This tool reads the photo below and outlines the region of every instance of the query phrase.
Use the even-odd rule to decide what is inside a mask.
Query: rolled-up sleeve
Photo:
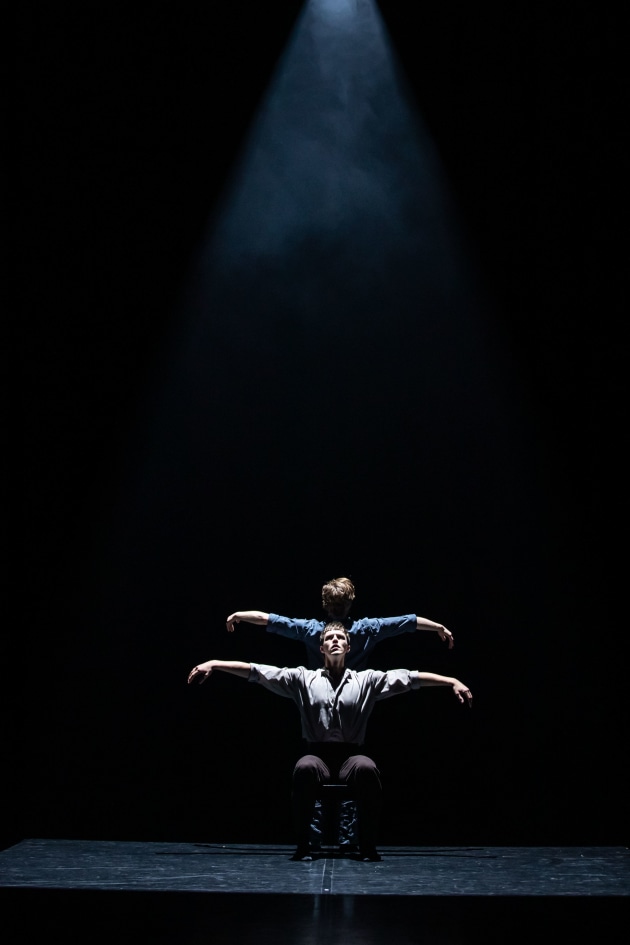
[[[304,667],[289,668],[285,667],[282,668],[265,664],[251,663],[248,681],[259,684],[274,693],[294,700],[296,691],[303,677]]]
[[[421,683],[419,672],[405,669],[398,669],[384,672],[378,671],[367,671],[371,676],[371,682],[375,696],[375,700],[378,701],[409,691],[420,688]]]
[[[404,633],[417,631],[417,617],[414,613],[395,617],[373,618],[362,618],[354,622],[352,628],[353,632],[359,635],[374,638],[378,638],[380,640],[399,635]]]
[[[267,631],[292,639],[300,640],[304,642],[308,642],[310,638],[316,637],[319,641],[319,635],[324,625],[323,621],[309,619],[295,618],[289,618],[273,613],[268,614]]]

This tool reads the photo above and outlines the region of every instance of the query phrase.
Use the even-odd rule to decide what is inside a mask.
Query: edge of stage
[[[415,942],[441,943],[502,941],[519,933],[528,938],[550,929],[582,941],[595,941],[603,924],[628,920],[630,897],[630,852],[625,846],[525,847],[471,846],[381,847],[382,862],[364,863],[329,848],[310,862],[292,862],[293,847],[286,845],[25,839],[0,852],[0,901],[5,919],[22,932],[16,941],[27,942],[56,930],[69,941],[83,939],[95,926],[122,942],[217,942],[273,942],[365,944],[395,935],[398,945]]]

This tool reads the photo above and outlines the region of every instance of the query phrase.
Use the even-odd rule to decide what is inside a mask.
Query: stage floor
[[[630,850],[620,847],[381,847],[382,862],[363,863],[332,850],[311,862],[297,863],[290,860],[294,847],[265,845],[28,839],[0,852],[0,883],[1,887],[166,891],[245,894],[419,896],[630,896]]]
[[[562,940],[599,941],[603,927],[611,933],[615,924],[630,919],[630,851],[625,847],[381,847],[382,862],[366,864],[330,851],[311,862],[291,862],[292,846],[266,845],[27,839],[0,852],[0,898],[4,915],[23,933],[14,942],[31,942],[44,934],[63,933],[66,942],[86,940],[85,915],[104,932],[121,942],[216,943],[238,942],[364,945],[394,937],[397,944],[495,942],[558,933]]]

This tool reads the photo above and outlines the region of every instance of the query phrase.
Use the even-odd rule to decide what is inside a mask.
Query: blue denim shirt
[[[414,613],[397,617],[346,619],[340,621],[349,633],[352,647],[346,655],[345,664],[349,669],[360,670],[367,668],[369,654],[377,643],[385,639],[407,632],[414,632],[417,628],[417,618]],[[267,630],[291,639],[300,640],[305,644],[307,652],[307,664],[309,669],[321,669],[322,657],[320,650],[320,636],[325,626],[330,620],[287,618],[271,612],[268,617]]]

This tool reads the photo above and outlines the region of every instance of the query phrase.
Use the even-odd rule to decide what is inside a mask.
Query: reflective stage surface
[[[564,940],[595,941],[611,934],[619,921],[627,922],[630,899],[630,852],[624,847],[382,847],[382,862],[366,864],[331,850],[310,862],[292,862],[290,846],[266,845],[29,839],[0,852],[0,900],[6,925],[14,930],[11,941],[28,942],[56,933],[68,942],[81,941],[98,931],[121,942],[242,943],[290,942],[298,945],[372,943],[394,939],[398,943],[460,943],[529,940],[538,935],[558,934]]]

